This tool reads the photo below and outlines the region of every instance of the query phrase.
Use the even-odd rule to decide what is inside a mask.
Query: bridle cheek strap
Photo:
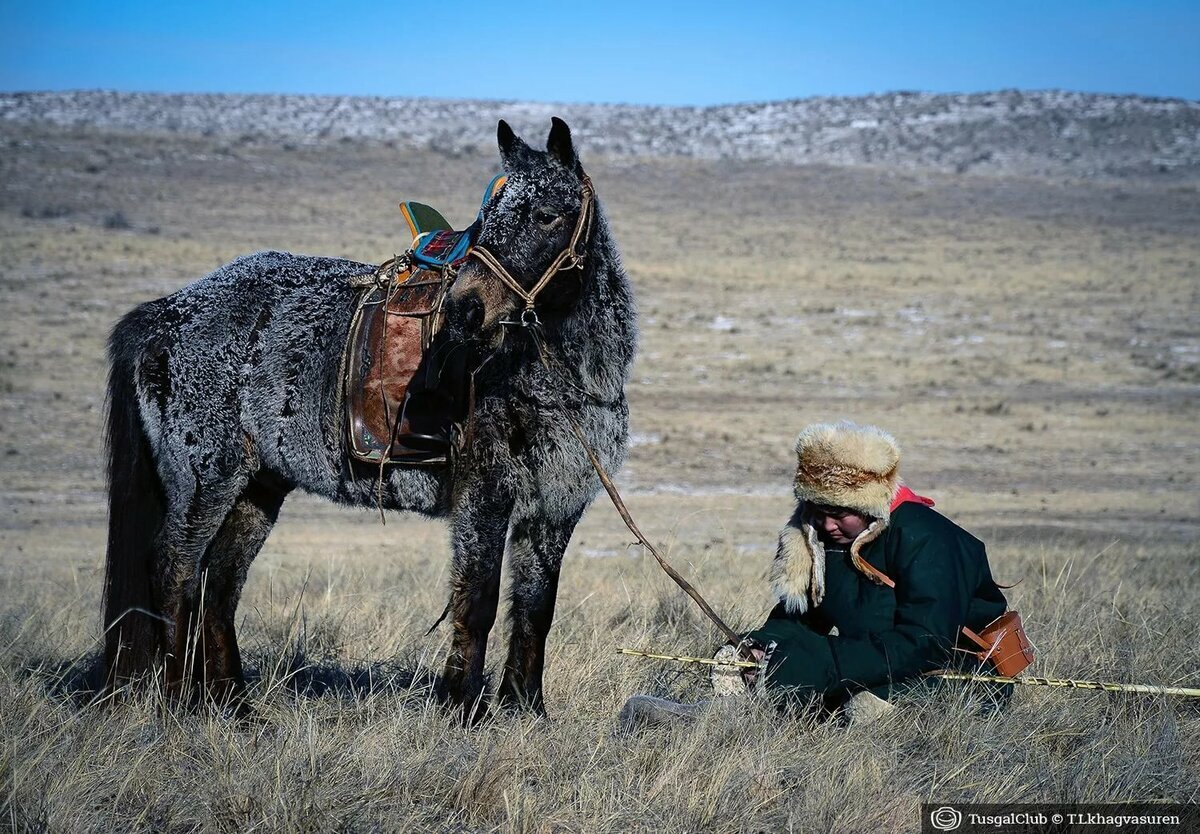
[[[537,296],[558,272],[582,267],[585,259],[586,250],[595,213],[593,185],[586,175],[582,178],[581,205],[577,221],[569,243],[550,264],[535,284],[527,291],[500,262],[496,256],[482,245],[474,245],[466,256],[476,258],[525,302],[525,310],[533,311]]]

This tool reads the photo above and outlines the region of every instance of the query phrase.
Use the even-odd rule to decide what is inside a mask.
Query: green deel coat
[[[762,627],[748,635],[763,643],[778,643],[768,665],[767,685],[803,702],[822,694],[828,706],[836,706],[851,694],[866,689],[886,699],[903,681],[911,681],[924,672],[960,662],[953,655],[963,624],[978,631],[1006,610],[1006,600],[992,577],[983,543],[931,508],[913,501],[896,507],[883,534],[862,548],[859,555],[894,581],[895,589],[876,584],[853,567],[848,551],[826,550],[825,596],[821,603],[802,615],[789,615],[781,602]],[[827,635],[836,626],[836,637]]]

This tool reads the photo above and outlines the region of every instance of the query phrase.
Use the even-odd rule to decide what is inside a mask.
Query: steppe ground
[[[163,708],[152,693],[114,709],[89,703],[106,533],[102,443],[105,337],[117,317],[137,302],[166,294],[241,253],[271,248],[380,261],[405,247],[395,203],[403,197],[435,204],[464,225],[497,161],[490,151],[459,156],[349,141],[302,147],[260,137],[168,138],[5,125],[0,133],[0,820],[20,831],[917,831],[920,801],[1200,800],[1200,711],[1184,700],[1021,689],[1006,714],[982,721],[962,688],[948,687],[868,727],[785,718],[749,701],[711,710],[698,724],[616,736],[616,711],[636,691],[700,699],[706,679],[691,669],[614,656],[619,645],[707,654],[718,639],[599,499],[569,548],[549,654],[548,723],[504,715],[467,732],[426,699],[446,648],[446,626],[424,637],[446,599],[447,535],[439,524],[293,497],[250,576],[239,624],[258,718],[242,724],[217,714]],[[846,417],[887,427],[903,442],[906,480],[983,539],[1039,650],[1039,674],[1200,685],[1197,501],[1200,375],[1200,192],[1183,181],[1071,182],[667,159],[593,159],[581,148],[617,234],[640,302],[641,349],[629,388],[635,436],[620,482],[643,529],[737,627],[754,627],[772,604],[764,581],[778,527],[789,512],[793,435],[808,422]]]

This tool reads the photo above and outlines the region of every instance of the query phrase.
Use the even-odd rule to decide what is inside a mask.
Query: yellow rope
[[[972,682],[991,682],[1008,684],[1116,692],[1168,695],[1186,697],[1200,697],[1200,688],[1170,687],[1140,684],[1032,677],[1009,677],[938,671],[927,674],[931,677]]]
[[[1154,685],[1035,677],[1011,677],[940,671],[925,673],[929,677],[970,682],[982,682],[1099,691],[1165,695],[1184,697],[1200,697],[1200,688],[1158,686]],[[733,666],[747,668],[759,668],[760,664],[749,661],[719,661],[714,659],[650,652],[621,647],[617,649],[618,654],[656,659],[716,666]]]
[[[717,666],[732,666],[746,668],[759,668],[761,664],[753,661],[720,661],[710,658],[703,658],[687,656],[671,655],[648,652],[627,648],[618,648],[617,653],[626,655],[657,659]]]

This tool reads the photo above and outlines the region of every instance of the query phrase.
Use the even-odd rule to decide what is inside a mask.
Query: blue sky
[[[818,3],[655,2],[449,2],[314,3],[307,0],[183,3],[118,0],[99,2],[0,0],[0,90],[106,89],[179,92],[279,92],[697,105],[898,90],[965,91],[1054,88],[1200,99],[1200,2],[1112,2],[999,1]]]

